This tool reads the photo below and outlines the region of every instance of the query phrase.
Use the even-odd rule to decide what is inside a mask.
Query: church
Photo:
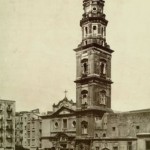
[[[76,104],[72,100],[68,100],[65,95],[65,98],[58,103],[53,105],[53,111],[47,114],[42,116],[42,149],[71,150],[150,150],[150,109],[141,110],[125,112],[116,112],[112,110],[111,105],[111,85],[114,83],[111,79],[111,60],[114,50],[112,50],[107,42],[106,37],[106,31],[108,22],[104,13],[105,0],[83,0],[83,5],[84,13],[80,22],[80,24],[82,31],[82,40],[80,44],[74,50],[76,54],[76,77],[75,81],[76,87]]]

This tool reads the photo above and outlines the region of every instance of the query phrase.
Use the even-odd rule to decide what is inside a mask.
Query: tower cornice
[[[93,115],[93,113],[98,114],[102,116],[103,116],[104,113],[113,113],[113,110],[110,108],[105,108],[98,106],[96,107],[90,107],[85,109],[79,108],[76,109],[76,114],[81,115],[85,115],[89,114],[89,116],[91,112]]]
[[[88,44],[83,46],[82,45],[80,46],[79,44],[79,47],[73,50],[76,52],[84,50],[88,48],[93,47],[99,48],[109,53],[113,53],[115,51],[113,50],[108,47],[100,45],[96,43],[90,43],[92,44]],[[100,51],[97,49],[96,49],[96,50]]]
[[[89,76],[82,78],[82,77],[74,81],[76,83],[85,83],[83,84],[88,83],[91,81],[95,82],[93,83],[97,82],[100,83],[98,82],[102,82],[107,84],[111,84],[114,83],[110,80],[103,78],[101,78],[97,76]]]

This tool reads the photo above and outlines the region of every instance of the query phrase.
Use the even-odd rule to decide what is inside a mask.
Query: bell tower
[[[76,145],[76,149],[91,149],[91,139],[94,139],[95,121],[96,117],[97,118],[101,119],[105,112],[111,112],[111,83],[112,85],[111,76],[111,55],[113,51],[107,43],[106,40],[106,29],[108,22],[105,18],[105,15],[103,11],[105,0],[83,0],[83,6],[84,12],[80,24],[82,31],[82,41],[75,50],[76,54],[76,81],[75,79],[76,87],[76,92],[77,114],[77,130]]]

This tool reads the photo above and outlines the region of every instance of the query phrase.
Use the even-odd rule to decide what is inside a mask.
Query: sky
[[[79,25],[79,22],[82,17],[83,10],[82,7],[82,0],[0,0],[0,98],[3,99],[16,101],[16,111],[30,110],[38,108],[42,111],[47,111],[52,109],[52,104],[57,103],[64,98],[65,94],[64,91],[68,90],[67,98],[76,101],[76,89],[74,81],[76,76],[76,64],[75,53],[73,50],[81,41],[81,29]],[[149,10],[150,0],[106,0],[104,12],[106,13],[106,18],[109,22],[107,29],[107,42],[115,52],[112,55],[112,80],[114,83],[112,86],[112,109],[120,111],[125,111],[150,108],[150,26],[150,8]]]

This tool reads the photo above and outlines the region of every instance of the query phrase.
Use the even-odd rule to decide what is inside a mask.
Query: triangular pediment
[[[75,104],[72,100],[68,100],[66,96],[63,100],[59,101],[59,103],[58,104],[54,104],[53,107],[54,110],[57,110],[61,108],[62,107],[66,107],[71,109],[74,108],[74,110],[76,106],[76,102]]]
[[[63,115],[75,114],[75,111],[69,108],[62,106],[64,107],[62,107],[52,114],[52,116],[56,116]]]
[[[69,110],[65,109],[59,112],[60,115],[65,114],[70,114],[71,112]]]

